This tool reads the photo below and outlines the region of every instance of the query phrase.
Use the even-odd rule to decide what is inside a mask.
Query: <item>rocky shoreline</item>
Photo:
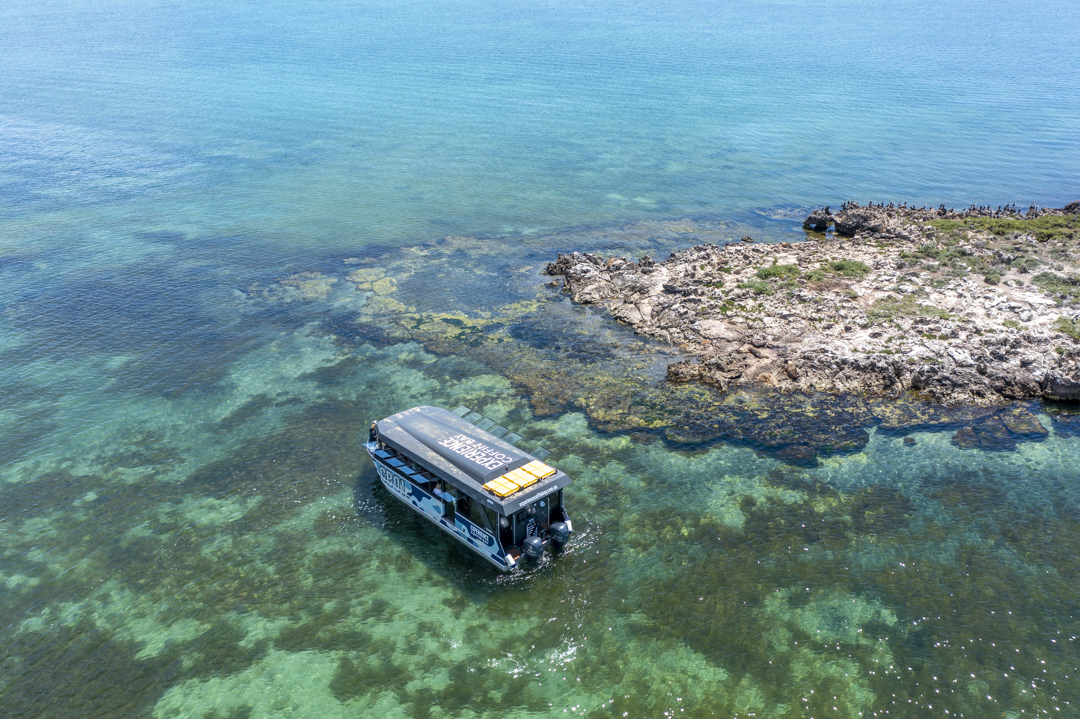
[[[575,303],[603,305],[636,332],[676,346],[691,357],[669,366],[667,376],[672,382],[700,382],[726,389],[747,383],[789,391],[892,397],[909,390],[937,403],[993,405],[1024,399],[1080,400],[1080,201],[1061,209],[969,208],[964,211],[849,203],[834,214],[828,207],[814,212],[806,219],[807,242],[760,244],[745,236],[741,242],[701,245],[677,252],[664,262],[601,257],[586,253],[561,254],[545,271],[563,278],[563,288]]]

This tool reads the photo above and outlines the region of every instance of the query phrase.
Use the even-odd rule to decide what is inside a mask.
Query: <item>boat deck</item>
[[[453,413],[439,407],[419,406],[391,416],[377,422],[377,429],[380,441],[401,458],[383,448],[376,451],[375,455],[392,466],[420,473],[427,471],[502,514],[507,515],[570,484],[571,480],[567,475],[543,463],[534,456],[482,430]]]

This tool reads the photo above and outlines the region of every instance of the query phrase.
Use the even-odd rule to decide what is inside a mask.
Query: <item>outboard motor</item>
[[[537,561],[542,557],[544,549],[543,542],[539,536],[533,536],[525,539],[522,546],[524,555],[529,559],[533,561]]]
[[[549,526],[549,536],[552,541],[557,547],[564,547],[569,540],[570,532],[569,528],[565,522],[555,522]]]

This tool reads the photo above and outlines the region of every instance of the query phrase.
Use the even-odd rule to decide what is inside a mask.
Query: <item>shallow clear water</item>
[[[805,206],[855,200],[1061,204],[1080,197],[1080,22],[1072,3],[997,4],[638,4],[11,2],[0,8],[0,623],[0,714],[17,717],[584,716],[1072,716],[1077,714],[1080,424],[1069,407],[1029,406],[1049,434],[1001,437],[987,449],[963,449],[950,440],[960,425],[984,420],[898,405],[665,387],[662,370],[678,350],[648,346],[604,316],[570,306],[538,271],[560,250],[661,256],[678,247],[742,237],[798,241]],[[495,576],[381,492],[361,446],[370,420],[417,403],[473,406],[552,450],[552,461],[577,479],[568,497],[577,533],[570,551],[518,576]],[[811,458],[785,450],[812,444]]]

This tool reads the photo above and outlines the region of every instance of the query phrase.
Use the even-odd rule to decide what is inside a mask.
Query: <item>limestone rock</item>
[[[825,233],[832,224],[834,220],[829,207],[813,211],[806,219],[803,224],[804,228],[821,233]]]
[[[1036,398],[1080,400],[1080,342],[1062,330],[1080,319],[1080,313],[1071,310],[1072,292],[1047,290],[1047,281],[1020,280],[1015,262],[1024,252],[1043,252],[1043,264],[1063,279],[1080,272],[1068,253],[1045,253],[1033,234],[1017,233],[1000,242],[978,229],[951,236],[949,250],[970,262],[1003,268],[999,285],[956,272],[960,264],[948,265],[921,251],[940,231],[929,220],[986,217],[1022,218],[1016,207],[951,209],[846,203],[835,215],[827,207],[810,214],[805,226],[819,230],[830,221],[850,240],[772,244],[750,243],[704,244],[671,253],[669,260],[602,258],[586,253],[561,254],[544,271],[564,278],[564,289],[574,302],[605,304],[617,320],[696,359],[672,364],[667,373],[672,382],[706,382],[725,389],[745,382],[765,383],[785,392],[855,393],[863,396],[893,398],[909,390],[940,404],[987,407]],[[988,432],[987,426],[971,424],[956,440],[962,445]],[[1065,213],[1061,210],[1030,208],[1023,218]],[[1029,430],[1009,430],[1000,418],[997,423],[1008,435],[1029,436]]]

